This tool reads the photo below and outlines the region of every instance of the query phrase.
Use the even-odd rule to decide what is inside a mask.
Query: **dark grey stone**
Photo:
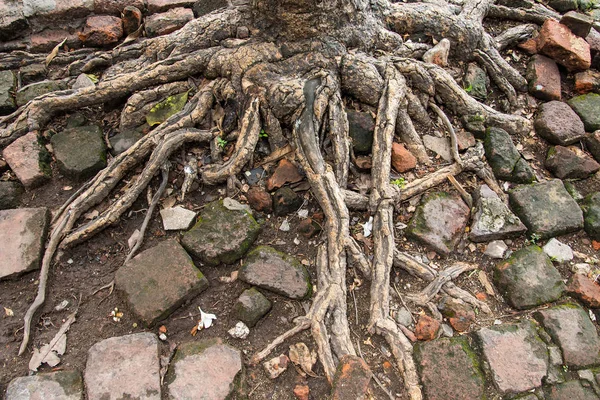
[[[509,304],[513,307],[519,309],[526,309],[557,300],[565,290],[561,275],[540,247],[532,245],[515,252],[506,260],[497,264],[494,269],[494,281]]]
[[[274,292],[293,299],[305,299],[310,297],[312,293],[312,286],[309,273],[306,269],[298,260],[291,256],[267,246],[260,246],[249,253],[243,265],[239,271],[239,278],[248,283]]]
[[[510,206],[515,213],[527,227],[529,234],[540,239],[545,239],[576,231],[583,228],[583,213],[575,201],[569,194],[560,180],[553,180],[535,184],[518,186],[509,192]]]

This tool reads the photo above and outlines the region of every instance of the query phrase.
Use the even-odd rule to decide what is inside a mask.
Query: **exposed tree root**
[[[381,335],[391,348],[411,400],[423,398],[412,354],[414,335],[390,318],[390,275],[393,265],[429,283],[424,292],[412,297],[396,292],[439,315],[433,300],[441,291],[490,313],[489,306],[455,285],[451,280],[474,266],[459,264],[439,272],[396,249],[394,238],[394,209],[400,209],[403,202],[467,170],[475,173],[505,200],[504,193],[484,160],[481,143],[460,154],[450,114],[467,127],[473,121],[502,128],[513,134],[529,133],[530,123],[522,117],[502,113],[475,100],[441,67],[416,60],[428,46],[405,43],[400,35],[423,32],[437,39],[448,37],[453,43],[453,55],[465,61],[478,60],[515,107],[518,92],[524,89],[526,80],[501,57],[499,50],[531,35],[532,27],[526,24],[494,39],[483,30],[482,20],[489,15],[539,23],[555,14],[533,1],[531,11],[494,5],[492,0],[467,0],[461,8],[440,2],[390,4],[387,0],[344,0],[341,8],[336,0],[296,1],[294,7],[271,0],[255,0],[252,6],[245,4],[195,20],[179,31],[163,37],[125,44],[112,50],[99,52],[77,51],[53,60],[71,72],[105,70],[101,81],[93,88],[56,92],[36,98],[11,115],[0,119],[0,148],[31,131],[40,131],[56,114],[120,99],[135,109],[158,93],[174,93],[183,87],[198,90],[183,110],[151,131],[78,190],[54,215],[52,231],[44,254],[37,296],[26,315],[24,335],[19,355],[27,349],[33,316],[44,301],[49,269],[56,251],[86,240],[118,221],[153,179],[172,153],[189,141],[210,145],[214,163],[198,171],[203,184],[232,183],[246,165],[251,164],[262,129],[267,134],[272,152],[290,145],[306,174],[313,195],[325,214],[324,241],[319,247],[316,264],[318,290],[306,315],[295,320],[296,325],[252,357],[252,363],[258,363],[278,346],[302,330],[311,330],[326,377],[331,383],[340,357],[355,353],[347,316],[347,268],[354,265],[370,283],[369,332]],[[421,138],[420,128],[434,126],[429,109],[440,118],[451,138],[454,163],[413,181],[401,189],[390,184],[391,147],[395,136],[424,164],[432,164]],[[372,155],[371,188],[369,196],[347,190],[352,162],[345,101],[348,97],[377,109]],[[236,142],[234,153],[223,163],[217,142],[222,126],[212,130],[211,111],[216,103],[234,102],[238,125],[223,133]],[[373,262],[369,261],[350,233],[348,209],[367,210],[373,217]],[[129,176],[127,190],[94,220],[80,224],[82,214],[103,201]],[[235,39],[235,28],[241,24],[251,24],[263,33],[247,40]],[[134,124],[139,115],[122,114],[121,127]],[[14,56],[0,57],[0,69],[15,65]],[[196,88],[190,77],[212,79]],[[144,163],[142,172],[131,178],[132,169]],[[26,55],[24,63],[36,62],[37,56]],[[277,31],[277,18],[288,22]],[[314,15],[301,11],[316,7]],[[276,17],[267,11],[278,8]],[[284,45],[276,44],[278,40],[288,40]]]

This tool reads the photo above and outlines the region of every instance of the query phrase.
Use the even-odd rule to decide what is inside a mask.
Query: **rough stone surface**
[[[518,309],[526,309],[557,300],[562,294],[565,288],[561,276],[545,253],[538,246],[532,245],[519,250],[514,253],[505,261],[498,263],[494,270],[494,280],[509,304]]]
[[[294,191],[288,187],[284,187],[279,189],[274,193],[273,198],[273,205],[274,211],[277,216],[283,216],[296,211],[302,206],[303,202],[302,198]]]
[[[460,300],[447,297],[442,300],[438,306],[443,316],[446,317],[453,329],[459,332],[464,332],[468,331],[474,321],[475,321],[476,315],[472,307]]]
[[[67,30],[61,29],[46,29],[46,30],[31,35],[29,41],[29,50],[33,52],[49,52],[66,38],[66,42],[63,44],[72,49],[79,48],[83,45],[80,39],[76,34],[71,33]]]
[[[17,182],[13,182],[8,181],[4,182],[0,182],[0,210],[9,209],[18,207],[21,196],[23,192],[23,187]]]
[[[561,13],[568,12],[566,11],[576,10],[578,6],[578,1],[576,0],[549,0],[548,5],[557,11]]]
[[[184,26],[188,22],[194,19],[194,14],[192,10],[185,8],[175,8],[166,12],[152,15],[146,18],[145,23],[145,29],[147,37],[153,37],[167,34],[177,30]]]
[[[596,131],[590,135],[585,139],[585,144],[587,149],[597,161],[600,160],[600,130],[599,130],[597,131]]]
[[[288,160],[284,158],[279,163],[277,167],[271,176],[267,181],[266,186],[266,191],[272,191],[281,187],[288,183],[295,183],[301,181],[303,177],[298,170],[298,168]]]
[[[255,288],[251,288],[244,291],[235,304],[233,308],[233,315],[239,320],[245,323],[250,328],[256,325],[257,322],[265,315],[269,312],[272,306],[271,302],[259,291]]]
[[[293,299],[307,299],[312,293],[312,286],[308,272],[304,266],[295,258],[267,246],[260,246],[249,253],[243,265],[239,271],[239,279],[251,284],[274,292]]]
[[[560,100],[561,96],[561,79],[558,67],[555,61],[542,55],[534,55],[531,59],[528,65],[527,74],[529,93],[538,98],[546,101],[555,100]]]
[[[151,400],[161,400],[159,351],[157,337],[153,334],[145,332],[106,339],[93,345],[89,350],[84,377],[88,400],[146,399]]]
[[[250,214],[242,210],[230,210],[224,207],[221,201],[215,201],[207,205],[202,212],[199,220],[192,229],[183,235],[182,244],[190,253],[199,258],[207,265],[217,265],[221,263],[231,264],[240,259],[249,249],[251,245],[257,238],[260,228],[258,224]]]
[[[404,145],[394,142],[392,146],[392,154],[391,163],[393,167],[397,172],[402,173],[409,171],[415,168],[417,164],[417,159],[410,151],[406,149]]]
[[[196,212],[186,209],[181,206],[176,207],[164,209],[160,211],[163,223],[164,230],[184,230],[189,229],[194,222],[196,217]]]
[[[596,92],[600,91],[600,72],[592,69],[575,74],[575,89],[577,93],[581,94],[585,94],[591,92]]]
[[[543,246],[543,250],[548,256],[552,260],[560,263],[570,261],[573,259],[573,252],[570,246],[567,245],[554,238],[552,238]]]
[[[116,155],[120,154],[128,149],[136,143],[140,139],[145,135],[137,130],[124,130],[109,139],[112,149],[112,154]]]
[[[561,24],[569,28],[571,32],[580,37],[585,38],[587,37],[592,27],[593,22],[593,18],[585,14],[574,11],[570,11],[565,14],[560,20]]]
[[[192,299],[208,287],[208,281],[200,271],[196,268],[191,259],[182,247],[175,240],[167,240],[137,255],[117,271],[115,278],[116,287],[124,293],[132,309],[144,323],[151,325],[165,318],[186,301]]]
[[[467,337],[462,336],[453,338],[442,338],[434,341],[415,344],[415,360],[420,373],[425,395],[428,400],[472,400],[485,398],[484,390],[485,386],[484,377],[478,362],[478,357],[469,344]]]
[[[80,37],[85,44],[89,46],[96,46],[100,47],[110,45],[119,41],[124,32],[123,29],[122,20],[114,16],[100,15],[87,18],[85,26],[80,36]]]
[[[94,87],[95,85],[91,78],[87,75],[82,73],[78,76],[76,80],[72,86],[72,89],[77,90],[88,87]]]
[[[595,400],[599,398],[594,392],[592,388],[584,387],[581,383],[581,381],[571,381],[547,387],[544,390],[546,400]]]
[[[590,46],[584,39],[573,34],[567,27],[552,19],[547,19],[544,23],[538,37],[538,51],[548,56],[571,71],[581,71],[590,68],[591,63]]]
[[[475,194],[476,200],[476,210],[470,230],[469,239],[475,242],[483,242],[510,238],[519,236],[527,230],[525,226],[508,208],[495,192],[494,192],[486,185],[482,185]]]
[[[40,154],[43,150],[42,146],[38,143],[37,135],[33,131],[16,140],[4,149],[3,156],[10,167],[22,184],[27,188],[34,188],[39,186],[46,182],[50,177],[51,171],[48,165],[41,160]]]
[[[415,327],[415,336],[418,340],[425,341],[429,341],[437,338],[440,331],[441,326],[439,321],[425,314],[420,316]]]
[[[590,308],[596,309],[600,308],[600,285],[582,273],[574,273],[571,277],[568,283],[567,288],[568,293],[580,301],[586,306]]]
[[[579,116],[584,124],[586,131],[594,131],[600,129],[600,94],[594,93],[589,93],[587,94],[578,96],[569,100],[568,103]]]
[[[536,324],[529,319],[517,325],[499,325],[481,329],[477,334],[484,356],[489,364],[493,381],[498,390],[503,393],[516,393],[526,391],[541,386],[548,367],[548,350],[536,331]]]
[[[255,210],[261,212],[269,213],[273,211],[272,203],[272,199],[270,194],[262,189],[257,187],[253,187],[249,189],[246,195],[249,205]]]
[[[349,135],[352,141],[353,150],[358,154],[366,154],[370,153],[372,147],[374,130],[375,128],[375,121],[370,113],[366,112],[349,111],[347,112],[349,127]]]
[[[537,134],[553,144],[560,145],[569,145],[579,141],[586,136],[585,127],[578,115],[567,104],[557,101],[551,101],[541,105],[538,109],[538,113],[534,122],[534,126]]]
[[[81,375],[78,371],[59,371],[50,373],[44,373],[32,376],[20,377],[14,379],[9,383],[6,393],[5,400],[46,399],[69,400],[83,400],[83,381]]]
[[[488,97],[487,88],[489,85],[489,79],[485,71],[481,68],[475,63],[469,63],[465,74],[464,81],[464,86],[471,89],[468,92],[471,96],[477,99],[484,100]]]
[[[584,200],[581,205],[584,214],[584,228],[586,232],[593,240],[600,241],[600,192],[596,192],[588,195]]]
[[[58,21],[69,21],[75,18],[79,18],[87,16],[93,10],[94,0],[23,0],[23,13],[26,18],[33,17],[34,21],[54,22]]]
[[[575,201],[569,194],[560,180],[552,180],[536,184],[519,186],[509,192],[510,205],[512,209],[527,227],[530,235],[534,234],[543,239],[549,238],[576,231],[583,227],[583,213]]]
[[[0,115],[6,115],[10,113],[16,109],[16,104],[15,99],[13,95],[16,89],[16,84],[17,82],[15,74],[9,70],[0,71]]]
[[[242,370],[242,360],[240,351],[224,343],[219,339],[207,339],[199,342],[191,342],[181,345],[178,349],[171,363],[165,380],[168,399],[188,399],[221,400],[228,398],[235,389],[237,377]]]
[[[332,385],[331,400],[362,399],[366,399],[369,383],[373,374],[364,360],[357,356],[349,355],[345,355],[340,359]]]
[[[505,131],[499,128],[492,127],[487,129],[484,139],[484,145],[486,157],[496,177],[505,180],[518,183],[529,183],[535,181],[535,176],[531,168],[524,159],[522,159],[520,154],[513,143],[509,134]]]
[[[65,175],[73,179],[80,180],[84,180],[94,175],[107,166],[106,153],[106,146],[104,142],[101,128],[95,125],[66,129],[52,136],[51,141],[54,150],[54,154],[61,172]]]
[[[196,0],[148,0],[148,9],[150,13],[162,12],[172,8],[181,7],[186,7],[191,8],[194,4]]]
[[[99,14],[108,14],[118,16],[120,16],[128,6],[134,7],[143,10],[145,7],[145,0],[94,0],[94,13]]]
[[[458,196],[450,195],[444,192],[437,192],[428,195],[423,198],[415,213],[409,223],[406,232],[407,236],[411,237],[441,254],[446,255],[451,253],[464,230],[469,218],[470,211],[468,207]]]
[[[28,26],[28,22],[23,13],[22,3],[18,1],[11,1],[9,0],[0,2],[0,42],[10,40],[21,36]]]
[[[558,179],[585,179],[599,170],[600,166],[593,158],[580,149],[575,146],[570,147],[557,146],[549,148],[545,162],[545,167],[555,175]]]
[[[13,275],[35,270],[40,268],[41,256],[49,221],[49,211],[45,208],[22,208],[16,209],[0,211],[0,255],[0,278],[9,277]]]
[[[444,160],[449,162],[453,162],[453,157],[451,151],[450,143],[448,139],[444,137],[441,138],[439,137],[428,135],[424,135],[422,138],[425,147],[429,150],[440,156]]]
[[[600,340],[595,328],[586,311],[577,305],[569,303],[538,311],[535,316],[543,325],[553,339],[561,348],[565,364],[578,369],[600,364]]]
[[[484,254],[489,257],[499,259],[503,259],[505,254],[508,249],[508,247],[504,241],[496,240],[489,243],[486,247]]]
[[[223,8],[228,6],[227,0],[199,0],[194,3],[193,10],[196,17],[200,17],[218,9]]]
[[[444,67],[448,65],[448,58],[450,51],[451,44],[448,39],[444,38],[432,48],[426,52],[423,56],[423,61],[435,64],[439,66]]]
[[[46,81],[36,82],[23,87],[16,92],[16,102],[19,107],[23,105],[37,97],[48,93],[60,90],[66,89],[65,83],[61,81],[47,80]]]

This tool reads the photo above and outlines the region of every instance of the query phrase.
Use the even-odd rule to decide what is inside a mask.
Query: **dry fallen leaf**
[[[32,371],[37,371],[40,366],[44,363],[48,364],[52,368],[60,363],[60,355],[63,355],[66,350],[66,333],[70,327],[76,320],[77,309],[72,314],[70,314],[50,343],[43,346],[39,349],[34,349],[33,354],[29,362],[29,369]]]
[[[11,317],[14,316],[14,313],[12,309],[4,307],[5,314],[7,317]]]
[[[301,342],[290,346],[289,349],[289,358],[295,365],[300,367],[299,373],[304,376],[309,375],[313,377],[318,377],[312,370],[313,365],[316,363],[317,357],[317,353],[314,351],[311,352],[305,344]]]
[[[60,49],[64,44],[66,42],[67,38],[65,36],[65,39],[55,46],[48,56],[46,58],[45,63],[47,67],[56,56],[57,56]]]

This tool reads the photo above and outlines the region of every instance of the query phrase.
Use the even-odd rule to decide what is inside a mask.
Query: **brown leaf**
[[[48,56],[47,56],[45,61],[45,65],[48,66],[55,57],[57,56],[60,49],[64,44],[66,42],[67,38],[65,36],[65,39],[55,46]]]
[[[311,370],[313,366],[316,362],[317,358],[317,354],[313,350],[312,353],[304,343],[301,342],[296,344],[289,347],[289,358],[295,365],[299,366],[301,370],[304,374],[314,377],[318,376]]]

